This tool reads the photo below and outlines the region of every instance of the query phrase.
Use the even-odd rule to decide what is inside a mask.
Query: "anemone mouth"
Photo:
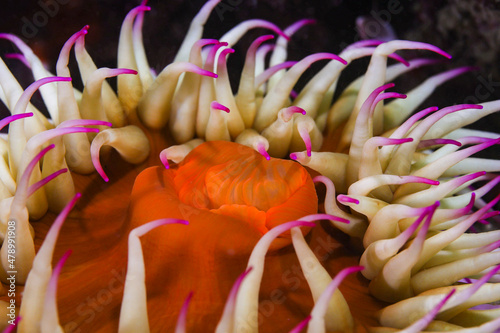
[[[179,249],[193,246],[187,245],[197,241],[204,245],[209,252],[215,251],[215,257],[249,255],[259,239],[272,228],[289,221],[297,220],[303,217],[317,212],[317,197],[311,177],[303,167],[290,161],[275,159],[268,160],[253,149],[236,143],[221,141],[212,141],[200,145],[188,154],[180,164],[173,168],[153,167],[144,170],[137,176],[130,196],[129,219],[132,229],[146,222],[162,218],[177,218],[191,221],[189,230],[173,226],[173,231],[169,228],[167,236],[158,234],[156,239],[160,242]],[[290,235],[285,233],[272,244],[272,251],[290,244]]]

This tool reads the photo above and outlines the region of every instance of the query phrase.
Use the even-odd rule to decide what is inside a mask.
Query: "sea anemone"
[[[474,68],[464,67],[438,73],[403,95],[392,81],[419,67],[438,63],[437,57],[451,58],[445,51],[426,43],[401,40],[365,40],[352,43],[338,54],[316,53],[297,61],[287,61],[287,47],[294,34],[313,20],[301,20],[283,29],[259,18],[243,22],[216,39],[202,39],[204,25],[221,0],[208,0],[195,17],[173,62],[157,73],[150,69],[142,38],[142,26],[149,8],[144,1],[128,13],[122,24],[118,47],[118,69],[98,68],[84,42],[92,27],[86,26],[69,37],[59,54],[54,76],[26,43],[13,34],[0,34],[19,50],[13,57],[30,67],[35,81],[24,90],[7,65],[0,60],[0,97],[13,115],[2,120],[0,127],[9,124],[8,134],[1,138],[3,157],[0,161],[0,233],[2,237],[0,277],[4,285],[2,322],[7,332],[17,325],[18,332],[147,332],[151,331],[290,332],[351,332],[434,331],[468,329],[479,332],[493,332],[500,327],[499,308],[492,304],[499,301],[499,231],[476,232],[477,223],[487,223],[499,213],[493,210],[500,196],[492,197],[500,169],[499,161],[471,156],[499,143],[497,133],[467,129],[467,125],[500,109],[500,101],[419,109],[420,104],[441,84]],[[268,29],[272,33],[255,38],[248,48],[238,82],[232,89],[227,59],[242,36],[252,28]],[[342,71],[356,59],[370,57],[366,73],[344,86],[338,84]],[[78,90],[68,65],[73,47],[84,89]],[[418,50],[431,57],[407,60],[394,52],[405,49]],[[39,89],[49,117],[28,102]],[[303,84],[297,84],[303,73],[317,61],[324,65]],[[118,76],[116,93],[104,79]]]

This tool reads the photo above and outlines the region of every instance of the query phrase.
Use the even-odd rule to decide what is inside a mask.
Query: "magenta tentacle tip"
[[[227,49],[222,50],[220,56],[220,58],[224,58],[222,57],[225,56],[227,54],[231,54],[235,52],[235,50],[231,48],[227,48]]]
[[[200,69],[198,73],[199,74],[205,76],[211,77],[214,78],[218,78],[218,75],[217,74],[210,71],[204,70],[205,69]]]
[[[168,160],[167,154],[162,151],[159,155],[160,160],[166,169],[169,169],[170,168]]]
[[[33,113],[29,112],[30,113],[24,113],[12,115],[7,117],[0,120],[0,130],[10,123],[16,120],[33,116]]]
[[[256,43],[260,44],[264,42],[275,38],[274,35],[264,35],[259,37],[253,42]]]
[[[15,319],[13,324],[9,324],[2,332],[3,333],[10,333],[14,332],[15,329],[19,323],[21,321],[22,317],[18,315]]]
[[[297,154],[296,153],[292,153],[289,155],[290,159],[291,159],[296,161],[298,158]]]
[[[384,91],[391,88],[395,86],[395,84],[393,83],[389,83],[385,84],[381,86],[376,90],[378,91]]]
[[[216,110],[220,110],[225,112],[228,113],[230,112],[230,109],[227,107],[221,104],[216,101],[212,101],[210,105],[211,108]]]
[[[265,147],[263,143],[259,143],[257,146],[257,149],[260,154],[266,158],[266,160],[270,160],[270,156],[265,148]]]
[[[131,74],[136,75],[139,73],[136,70],[124,68],[120,68],[116,69],[119,70],[119,74]]]
[[[391,53],[393,54],[389,54],[388,57],[397,61],[401,63],[406,67],[410,67],[410,62],[405,59],[399,55],[395,53]]]
[[[352,203],[357,205],[359,204],[359,200],[355,199],[345,195],[340,194],[340,195],[337,196],[337,200],[342,203]]]
[[[314,183],[318,183],[319,182],[324,183],[329,180],[327,177],[321,175],[317,175],[319,176],[316,176],[312,179]]]
[[[301,113],[302,115],[306,115],[306,111],[303,109],[297,106],[291,106],[283,110],[283,120],[286,122],[290,121],[294,113]]]
[[[290,331],[289,333],[300,333],[308,324],[312,317],[309,315]]]

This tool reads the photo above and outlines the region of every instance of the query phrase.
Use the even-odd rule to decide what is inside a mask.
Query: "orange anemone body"
[[[188,220],[189,226],[175,225],[160,228],[142,237],[146,265],[148,298],[150,318],[159,318],[157,325],[166,328],[176,317],[184,299],[191,290],[195,292],[189,312],[192,323],[195,327],[214,327],[220,316],[231,285],[244,269],[251,251],[262,235],[276,225],[317,212],[317,199],[313,183],[307,171],[297,163],[275,159],[268,161],[254,150],[231,142],[216,141],[206,143],[193,150],[177,168],[167,170],[159,166],[146,169],[136,179],[132,192],[129,214],[132,228],[160,218],[176,218]],[[275,250],[291,243],[289,237],[282,237],[272,245]],[[151,320],[152,328],[156,324]]]
[[[189,225],[171,225],[160,227],[141,237],[146,267],[146,283],[148,303],[148,315],[152,332],[172,330],[184,301],[190,291],[194,292],[188,313],[188,331],[213,331],[221,316],[230,288],[236,279],[245,269],[250,253],[263,234],[276,225],[318,212],[318,199],[309,173],[299,163],[274,158],[269,161],[252,149],[235,143],[216,141],[202,144],[196,148],[177,166],[167,170],[162,166],[150,167],[139,173],[134,169],[125,172],[114,164],[110,170],[110,176],[120,180],[104,185],[97,177],[84,184],[83,192],[96,192],[91,202],[81,202],[63,228],[55,258],[59,257],[59,249],[73,248],[76,265],[70,259],[63,272],[59,285],[59,305],[62,325],[69,332],[117,332],[120,306],[125,279],[128,232],[140,225],[161,218],[175,218],[189,220]],[[273,315],[263,315],[260,332],[273,331],[277,325],[288,330],[306,316],[313,303],[288,235],[284,235],[273,242],[266,263],[266,269],[261,286],[261,298],[273,300]],[[43,239],[47,226],[44,219],[37,229],[37,237]],[[320,255],[325,255],[325,248],[319,247]],[[301,283],[297,288],[297,277]]]

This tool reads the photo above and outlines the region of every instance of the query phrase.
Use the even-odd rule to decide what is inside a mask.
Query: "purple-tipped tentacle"
[[[263,142],[259,142],[257,145],[257,150],[260,154],[266,158],[266,160],[270,160],[270,156],[265,147],[265,144]]]
[[[458,292],[456,296],[451,303],[453,303],[454,304],[449,304],[450,307],[460,304],[464,302],[469,298],[483,285],[500,270],[500,265],[498,265],[478,280],[473,283],[470,287],[459,293]]]
[[[78,39],[82,36],[87,34],[88,32],[89,26],[87,25],[82,28],[82,29],[71,36],[65,43],[62,48],[60,52],[59,58],[56,65],[56,70],[58,74],[65,67],[66,67],[69,61],[69,57],[70,51],[73,46]]]
[[[208,71],[209,71],[213,70],[215,63],[216,57],[220,48],[228,46],[228,42],[219,42],[211,47],[206,58],[205,63],[203,68]]]
[[[17,198],[17,200],[25,200],[29,191],[28,186],[32,171],[44,155],[56,146],[52,144],[45,148],[40,151],[29,163],[24,170],[20,180],[17,187],[16,194],[14,197],[14,201],[15,203]]]
[[[144,235],[150,231],[160,226],[171,224],[178,224],[189,225],[189,222],[185,220],[174,218],[163,218],[161,219],[155,220],[142,225],[132,230],[135,236],[140,237]]]
[[[223,332],[230,331],[230,328],[232,328],[232,324],[237,297],[240,287],[243,281],[248,274],[252,271],[253,267],[250,266],[242,273],[238,276],[231,289],[226,302],[221,319],[216,329],[216,332]]]
[[[300,20],[299,20],[289,26],[283,31],[287,36],[291,36],[297,32],[298,30],[307,25],[312,25],[317,23],[317,20],[313,19],[302,19]]]
[[[431,107],[427,108],[420,111],[415,114],[409,118],[402,124],[396,129],[390,137],[393,138],[397,137],[401,137],[405,135],[420,119],[429,114],[438,110],[439,109],[436,105]]]
[[[291,106],[289,107],[284,109],[282,114],[283,118],[284,121],[287,122],[292,119],[293,115],[297,113],[301,113],[302,115],[306,115],[306,111],[303,109],[297,106]]]
[[[347,219],[333,215],[329,214],[312,214],[300,218],[299,220],[302,221],[308,221],[308,222],[320,220],[332,220],[348,224],[351,222]]]
[[[13,114],[17,114],[24,113],[31,97],[41,86],[49,83],[56,82],[67,81],[71,81],[71,77],[62,77],[56,76],[54,77],[48,77],[40,79],[34,82],[27,87],[22,94],[15,106],[14,105]]]
[[[296,326],[291,330],[290,331],[289,333],[300,333],[308,324],[311,319],[311,315],[309,315]]]
[[[257,88],[265,82],[273,75],[277,72],[283,69],[286,69],[291,67],[298,63],[297,61],[288,61],[278,64],[266,69],[265,71],[258,75],[255,79],[255,88]]]
[[[433,45],[427,43],[411,41],[401,40],[394,40],[387,43],[386,44],[389,49],[417,49],[428,50],[434,52],[443,56],[446,58],[451,59],[452,57],[451,55],[437,47]]]
[[[14,320],[14,322],[13,324],[9,324],[2,332],[3,333],[13,333],[19,323],[20,320],[22,320],[22,317],[18,315]]]
[[[26,67],[31,69],[31,66],[29,62],[23,54],[17,53],[7,53],[9,54],[5,54],[5,58],[9,59],[13,59],[21,61]]]
[[[220,40],[214,39],[201,39],[197,41],[196,41],[193,45],[190,52],[190,60],[192,63],[191,59],[192,59],[199,56],[198,55],[201,51],[203,47],[210,45],[215,45],[221,42],[218,41]]]
[[[320,328],[324,326],[324,316],[325,316],[329,301],[333,294],[338,288],[341,282],[349,275],[360,271],[365,268],[362,266],[353,266],[345,268],[338,273],[332,280],[321,295],[316,302],[314,307],[310,314],[312,318],[309,324],[309,328],[313,331]]]
[[[344,52],[352,49],[365,47],[376,46],[377,46],[384,43],[385,42],[381,40],[377,40],[372,39],[368,40],[361,40],[353,43],[348,46],[343,50]]]
[[[297,125],[297,129],[300,136],[304,142],[306,149],[308,158],[309,157],[311,157],[312,149],[312,145],[311,138],[309,134],[309,129],[306,123],[300,123]]]
[[[28,188],[28,192],[27,194],[28,198],[30,196],[40,188],[61,174],[67,172],[68,170],[67,168],[63,168],[53,173],[32,185]]]
[[[337,196],[337,200],[342,203],[352,203],[357,205],[359,204],[359,200],[352,198],[351,197],[346,195],[341,194]]]
[[[423,317],[421,318],[409,327],[402,332],[420,332],[424,330],[436,316],[440,311],[441,309],[456,291],[456,289],[452,289],[436,306]]]
[[[170,168],[168,161],[167,153],[166,150],[162,150],[159,155],[160,160],[167,170],[168,169]]]
[[[430,179],[424,177],[414,176],[402,176],[402,178],[405,178],[405,182],[417,183],[433,185],[439,185],[440,183],[439,181]]]
[[[95,128],[75,127],[66,127],[64,128],[59,128],[51,129],[41,133],[37,134],[39,137],[39,141],[44,141],[44,142],[54,138],[60,136],[67,134],[78,133],[87,133],[91,132],[98,133],[99,129]]]
[[[274,39],[274,36],[272,35],[264,35],[255,39],[250,46],[247,51],[247,59],[250,55],[251,58],[255,59],[256,54],[258,50],[262,43],[269,40]]]
[[[242,22],[220,38],[224,41],[229,40],[232,46],[234,42],[240,39],[240,38],[244,32],[252,28],[261,28],[268,29],[279,35],[287,40],[290,40],[290,37],[282,31],[279,27],[272,23],[268,21],[260,19],[253,19],[247,20]],[[228,38],[228,35],[233,35],[238,37],[235,38]]]
[[[59,276],[65,263],[71,254],[73,250],[67,250],[63,255],[54,268],[47,292],[48,294],[50,289],[55,292],[57,288],[57,284]]]
[[[420,141],[417,147],[417,149],[422,149],[433,146],[438,145],[442,145],[451,144],[460,147],[462,146],[462,143],[458,141],[450,139],[446,139],[438,138],[437,139],[433,139],[423,140]]]
[[[403,64],[404,66],[409,67],[410,67],[410,62],[405,59],[397,54],[396,53],[392,53],[388,55],[388,59],[389,58],[393,59]]]
[[[372,105],[372,108],[374,108],[380,101],[391,98],[398,98],[403,99],[407,98],[407,95],[394,92],[387,92],[379,95],[375,98],[375,100]]]
[[[187,312],[189,305],[194,293],[191,291],[186,298],[184,302],[179,315],[178,318],[175,330],[175,333],[185,333],[186,331],[186,326]]]
[[[31,117],[33,116],[33,113],[29,112],[31,113],[22,113],[14,115],[9,116],[0,120],[0,130],[4,128],[5,126],[14,121],[22,118]]]
[[[229,108],[221,104],[216,101],[212,101],[210,105],[211,109],[220,110],[225,112],[228,113],[230,112]]]
[[[231,54],[235,52],[235,50],[231,48],[226,48],[221,51],[219,56],[218,59],[218,68],[226,68],[227,59],[226,55]]]
[[[57,128],[67,128],[71,127],[88,126],[103,126],[112,127],[112,125],[110,122],[97,120],[87,119],[70,119],[72,120],[67,120],[59,124]]]

